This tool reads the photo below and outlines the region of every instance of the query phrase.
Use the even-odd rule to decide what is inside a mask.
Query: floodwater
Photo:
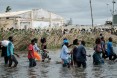
[[[55,62],[60,61],[61,61],[59,57],[60,53],[60,50],[56,50],[54,51],[50,51],[50,57],[53,59],[49,62],[45,61],[44,63],[42,62],[37,62],[37,66],[33,68],[29,68],[28,65],[29,63],[27,58],[27,54],[20,54],[20,58],[17,58],[19,62],[18,66],[16,68],[12,68],[6,67],[4,65],[3,58],[0,58],[0,78],[117,78],[117,63],[115,62],[111,62],[113,61],[106,60],[104,65],[98,66],[94,66],[92,63],[92,57],[87,57],[87,67],[86,69],[74,67],[66,68],[68,67],[63,68],[61,64],[58,64]],[[93,50],[87,50],[87,53],[92,55],[93,54]]]

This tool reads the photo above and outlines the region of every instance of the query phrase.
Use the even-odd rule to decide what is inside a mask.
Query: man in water
[[[0,47],[2,50],[1,56],[4,57],[4,60],[6,66],[8,63],[7,50],[7,49],[9,42],[8,40],[4,40],[0,42]]]
[[[85,46],[85,42],[83,41],[80,42],[82,43],[78,46],[77,51],[76,58],[77,62],[77,66],[80,67],[81,67],[82,64],[83,68],[86,68],[86,58],[87,54],[86,56],[86,50],[84,46]]]
[[[62,59],[63,63],[63,67],[69,66],[68,67],[69,69],[70,66],[69,57],[68,44],[69,46],[68,41],[67,39],[66,42],[65,40],[61,51],[60,58]]]
[[[29,67],[33,67],[36,66],[36,63],[34,55],[34,47],[35,41],[33,40],[31,40],[31,43],[28,47],[28,55],[29,63]]]
[[[109,58],[109,60],[115,60],[117,57],[117,56],[114,51],[113,48],[113,42],[112,44],[113,40],[110,36],[108,43],[107,44],[107,51]],[[113,58],[112,59],[112,57],[113,57]]]
[[[18,62],[14,55],[15,54],[15,56],[16,54],[18,58],[20,56],[18,55],[15,53],[14,53],[14,49],[13,38],[11,35],[8,39],[9,39],[8,49],[7,50],[7,54],[9,62],[9,67],[11,67],[13,62],[14,62],[14,66],[12,67],[17,67]]]

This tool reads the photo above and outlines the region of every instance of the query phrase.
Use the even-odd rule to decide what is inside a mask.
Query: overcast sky
[[[87,25],[91,24],[90,7],[90,5],[89,0],[0,0],[0,12],[4,12],[6,7],[9,6],[11,6],[13,12],[14,11],[26,10],[37,9],[42,8],[55,13],[60,15],[65,18],[68,19],[72,18],[74,24]],[[95,24],[104,24],[106,20],[110,19],[111,17],[111,11],[109,10],[112,10],[112,0],[92,0],[93,11],[94,23]],[[115,9],[117,10],[117,3],[115,5]],[[117,2],[117,1],[115,0],[116,2]],[[117,13],[117,11],[115,12]],[[110,5],[107,5],[108,4]]]

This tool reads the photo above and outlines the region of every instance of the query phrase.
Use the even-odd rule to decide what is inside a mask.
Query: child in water
[[[42,55],[42,62],[44,62],[47,57],[49,62],[51,59],[47,53],[48,53],[50,52],[46,50],[47,48],[46,42],[46,38],[41,38],[41,41],[42,45],[41,43]]]

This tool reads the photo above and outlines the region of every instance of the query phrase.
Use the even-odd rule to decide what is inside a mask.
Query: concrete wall
[[[12,28],[13,27],[14,28],[15,27],[14,20],[12,19],[8,19],[4,18],[6,19],[0,19],[0,28],[2,28],[6,30],[8,28]]]
[[[50,24],[49,22],[39,21],[33,21],[32,23],[32,27],[33,29],[38,28],[36,29],[40,28],[45,29],[43,28],[48,28]]]

